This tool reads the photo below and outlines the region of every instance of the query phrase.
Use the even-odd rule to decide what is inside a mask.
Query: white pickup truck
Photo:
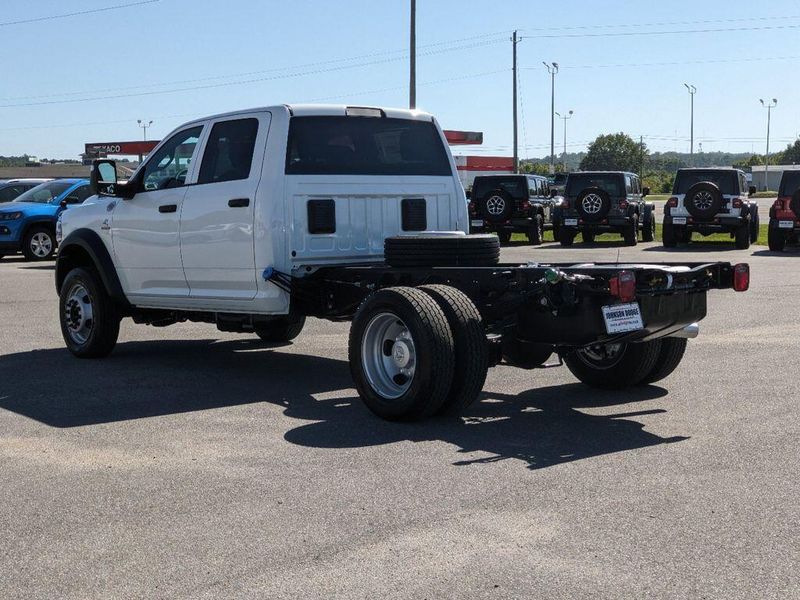
[[[61,242],[55,276],[62,333],[68,349],[79,358],[101,358],[113,351],[122,317],[158,327],[184,321],[215,323],[220,330],[258,335],[267,342],[288,342],[300,333],[307,316],[352,321],[348,352],[352,374],[361,397],[372,411],[386,419],[413,420],[445,412],[457,413],[478,397],[489,367],[502,362],[525,368],[541,367],[553,353],[585,384],[603,387],[621,387],[657,381],[674,370],[705,312],[708,289],[748,289],[749,266],[717,262],[679,265],[539,264],[499,264],[499,243],[494,235],[469,235],[468,206],[443,134],[434,117],[423,112],[369,107],[283,105],[207,117],[183,125],[166,137],[127,182],[117,182],[114,161],[95,160],[91,178],[96,196],[64,213],[56,229]]]

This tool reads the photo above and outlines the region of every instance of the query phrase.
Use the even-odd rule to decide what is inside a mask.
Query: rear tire
[[[760,232],[760,219],[757,206],[753,206],[751,213],[750,230],[750,240],[751,244],[755,244],[757,242]]]
[[[652,384],[665,378],[673,372],[679,365],[684,355],[687,346],[688,340],[684,338],[661,338],[661,348],[653,368],[644,378],[640,383],[642,385]]]
[[[78,358],[103,358],[111,353],[118,339],[121,318],[116,306],[106,291],[99,277],[94,271],[82,268],[76,268],[69,272],[62,283],[59,295],[59,318],[63,338],[70,352]]]
[[[305,316],[296,317],[292,316],[278,318],[264,323],[258,323],[254,325],[254,331],[259,338],[264,341],[277,343],[288,342],[296,338],[301,332],[305,323]]]
[[[483,388],[489,368],[489,351],[481,315],[469,297],[454,287],[443,285],[425,285],[418,288],[431,297],[444,312],[453,335],[455,351],[455,372],[450,391],[437,414],[455,415],[459,414],[477,400]]]
[[[645,213],[642,224],[642,242],[652,242],[655,240],[656,226],[655,214],[653,208],[648,206],[645,210]]]
[[[353,320],[349,337],[349,361],[351,373],[358,392],[368,409],[378,416],[387,420],[410,421],[426,418],[436,413],[443,405],[448,396],[453,380],[455,357],[453,336],[445,314],[433,298],[421,290],[405,287],[391,287],[374,292],[363,301]]]
[[[673,223],[664,222],[662,232],[662,242],[663,246],[669,248],[673,248],[677,246],[677,236],[674,227]]]
[[[750,225],[749,221],[742,224],[736,229],[735,234],[735,247],[738,249],[748,249],[750,246]]]
[[[527,234],[528,239],[531,245],[541,245],[543,240],[544,228],[543,216],[537,213],[533,218],[533,222]]]
[[[573,230],[561,227],[558,233],[558,240],[562,247],[563,246],[568,247],[573,245],[577,232]]]
[[[391,237],[384,239],[384,254],[387,265],[395,267],[428,267],[432,266],[465,267],[493,266],[498,264],[500,255],[500,243],[496,234],[450,235],[420,233],[422,234]]]
[[[581,234],[583,242],[587,244],[593,244],[595,241],[596,236],[595,232],[591,231],[583,231]]]
[[[768,230],[768,246],[770,251],[781,252],[785,249],[787,238],[785,234],[776,227],[771,226]]]
[[[623,232],[623,239],[626,246],[636,246],[638,243],[638,217],[634,216],[633,221],[630,225],[626,226],[626,228]]]
[[[510,243],[512,234],[510,233],[512,232],[497,232],[497,236],[499,240],[502,245],[506,245]]]
[[[49,228],[40,226],[34,226],[29,229],[24,237],[22,247],[22,252],[25,258],[30,261],[42,261],[52,258],[56,248],[55,236]]]
[[[621,389],[639,384],[653,370],[661,350],[661,339],[648,342],[599,345],[571,352],[564,357],[564,361],[568,368],[580,381],[589,386],[604,389]]]

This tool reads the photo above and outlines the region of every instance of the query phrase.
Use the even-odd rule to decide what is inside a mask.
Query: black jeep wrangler
[[[773,251],[782,251],[787,243],[797,243],[800,239],[800,170],[787,170],[783,172],[781,183],[779,187],[779,195],[770,210],[769,218],[768,241],[769,249]]]
[[[637,244],[639,229],[644,242],[654,241],[656,224],[654,203],[645,203],[644,199],[649,193],[649,189],[641,187],[638,175],[626,172],[596,171],[570,173],[567,180],[563,202],[558,211],[556,226],[559,232],[558,241],[564,246],[572,245],[577,234],[581,233],[585,243],[592,243],[597,234],[612,232],[621,234],[626,244],[632,246]]]
[[[553,227],[553,214],[560,201],[551,192],[546,178],[542,176],[521,174],[515,175],[478,176],[474,179],[469,207],[472,233],[495,232],[502,243],[509,243],[512,233],[525,233],[531,244],[537,245],[542,243],[544,231]]]

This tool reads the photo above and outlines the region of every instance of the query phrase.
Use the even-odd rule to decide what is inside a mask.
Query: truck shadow
[[[663,437],[647,432],[634,417],[664,413],[663,408],[608,414],[588,414],[578,409],[598,409],[664,397],[667,392],[660,387],[650,386],[619,392],[597,392],[576,383],[531,390],[515,395],[488,392],[460,418],[436,419],[414,424],[385,423],[368,412],[354,393],[346,361],[307,355],[268,346],[259,341],[177,340],[121,343],[110,359],[102,361],[79,361],[60,348],[0,356],[0,407],[53,427],[69,428],[266,402],[280,406],[288,418],[314,421],[288,430],[284,437],[289,443],[316,448],[370,447],[405,441],[441,441],[453,445],[465,456],[453,465],[484,464],[514,458],[535,469],[589,457],[680,441],[685,437]]]

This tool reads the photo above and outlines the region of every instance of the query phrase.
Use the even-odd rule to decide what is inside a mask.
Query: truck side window
[[[185,185],[185,180],[194,150],[202,130],[202,126],[197,126],[178,133],[171,138],[153,155],[149,158],[145,166],[143,178],[144,189],[148,191],[178,187]]]
[[[216,123],[212,129],[204,154],[197,183],[204,184],[246,179],[250,176],[250,173],[258,128],[258,120],[254,118],[247,118]]]

